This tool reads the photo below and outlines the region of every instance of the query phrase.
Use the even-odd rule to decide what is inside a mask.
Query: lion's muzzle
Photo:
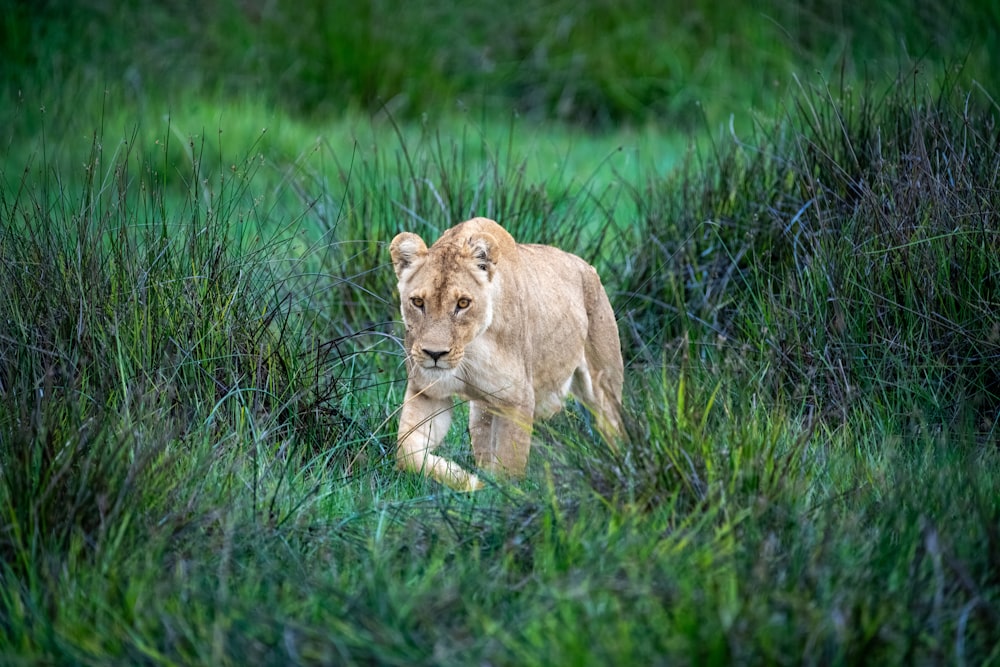
[[[425,369],[452,370],[457,363],[456,355],[452,353],[452,349],[444,349],[428,347],[418,347],[413,350],[413,356],[418,365]]]

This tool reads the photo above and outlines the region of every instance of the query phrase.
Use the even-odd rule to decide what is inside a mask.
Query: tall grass
[[[650,242],[632,257],[624,284],[633,339],[645,345],[654,337],[692,336],[710,358],[726,357],[715,348],[742,348],[752,374],[762,362],[771,369],[767,381],[775,391],[842,415],[865,403],[905,411],[913,407],[936,425],[964,423],[995,442],[998,410],[997,265],[997,150],[994,126],[997,109],[987,96],[959,92],[948,80],[935,92],[903,80],[884,90],[810,86],[792,99],[787,122],[720,144],[703,165],[694,161],[665,184],[633,191]]]
[[[200,166],[210,151],[195,145],[188,200],[176,210],[167,206],[160,175],[166,165],[141,161],[127,139],[117,147],[95,135],[79,191],[46,170],[44,154],[39,169],[27,169],[20,184],[0,194],[2,269],[0,347],[0,488],[5,618],[9,644],[32,654],[42,636],[17,636],[41,618],[60,627],[64,619],[64,596],[84,580],[109,578],[107,595],[134,595],[130,585],[149,585],[150,579],[115,584],[125,563],[182,558],[182,536],[220,521],[218,506],[229,507],[245,521],[276,523],[289,518],[281,486],[324,447],[320,460],[342,475],[347,463],[324,443],[351,439],[361,421],[338,414],[337,358],[311,344],[283,287],[288,275],[275,270],[274,260],[293,239],[270,235],[248,240],[254,229],[253,157],[247,158],[238,173],[210,185]],[[95,613],[102,619],[109,610],[81,601],[88,610],[66,619],[71,635]],[[73,662],[88,654],[84,646],[66,653],[57,636],[47,649]],[[247,488],[249,497],[232,507],[233,488]],[[105,637],[113,648],[122,639],[113,633]]]
[[[188,139],[178,163],[169,144],[152,154],[96,134],[81,177],[50,168],[47,153],[0,175],[0,644],[8,661],[78,664],[403,664],[854,663],[988,663],[998,658],[1000,495],[994,421],[997,407],[988,347],[996,310],[994,107],[974,96],[926,93],[906,83],[881,92],[802,88],[781,120],[748,139],[724,135],[674,176],[618,173],[622,188],[604,191],[588,178],[532,180],[515,146],[401,127],[371,151],[334,152],[327,172],[298,165],[280,181],[289,192],[262,194],[257,149],[239,147],[234,159],[221,147]],[[526,241],[558,242],[597,261],[619,314],[629,362],[626,408],[632,442],[617,453],[600,446],[575,408],[539,427],[527,480],[460,495],[396,471],[389,462],[402,377],[389,269],[379,243],[404,226],[429,235],[471,213],[493,214]],[[464,452],[468,436],[455,432],[445,446]]]

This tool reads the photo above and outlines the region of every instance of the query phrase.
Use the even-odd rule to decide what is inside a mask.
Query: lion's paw
[[[472,492],[484,489],[486,485],[474,474],[469,474],[465,486],[462,491]]]

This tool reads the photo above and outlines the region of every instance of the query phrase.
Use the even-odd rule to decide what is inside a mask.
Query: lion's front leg
[[[531,441],[532,423],[531,411],[526,408],[505,410],[500,413],[476,400],[470,404],[470,433],[477,466],[490,472],[515,477],[523,477],[526,470]]]
[[[471,401],[469,405],[469,429],[473,451],[477,467],[482,470],[493,472],[496,468],[496,458],[493,433],[494,421],[494,416],[481,401]]]
[[[408,386],[400,417],[397,454],[397,465],[401,470],[425,474],[445,485],[458,490],[468,491],[480,489],[483,485],[476,476],[464,470],[457,464],[433,453],[447,433],[451,423],[452,409],[451,399],[434,399],[414,391]]]

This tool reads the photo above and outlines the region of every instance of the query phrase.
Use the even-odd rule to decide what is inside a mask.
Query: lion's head
[[[490,234],[480,233],[464,237],[443,237],[429,248],[417,234],[405,232],[397,235],[391,243],[390,254],[398,280],[402,316],[406,329],[407,351],[414,369],[422,369],[426,372],[451,371],[462,361],[467,345],[489,328],[493,317],[496,268],[499,250],[496,240]]]

